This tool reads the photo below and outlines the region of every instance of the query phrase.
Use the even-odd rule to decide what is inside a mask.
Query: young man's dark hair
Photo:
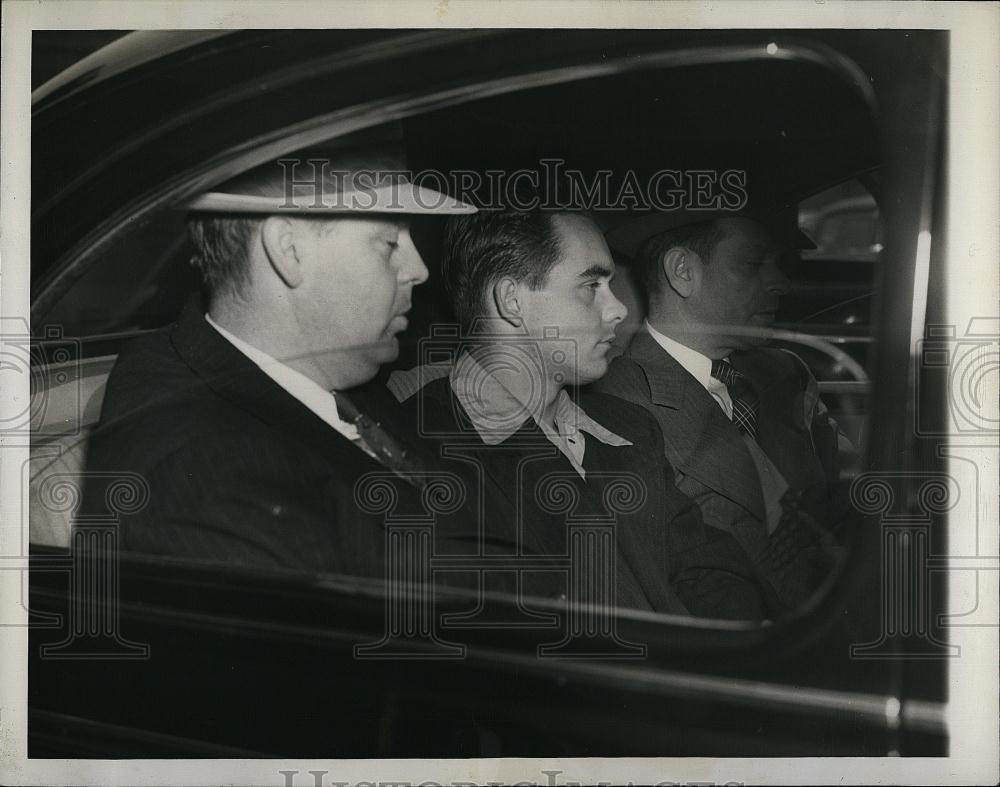
[[[468,328],[474,320],[487,312],[486,302],[491,284],[505,276],[525,282],[534,290],[544,285],[550,271],[559,259],[560,241],[552,219],[553,213],[502,211],[450,217],[445,226],[441,262],[442,279],[462,328]]]

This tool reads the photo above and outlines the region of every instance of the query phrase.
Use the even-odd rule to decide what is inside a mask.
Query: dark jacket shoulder
[[[123,349],[108,378],[101,416],[91,443],[91,465],[121,465],[136,469],[151,468],[178,451],[190,450],[210,434],[216,440],[229,433],[238,442],[240,435],[264,426],[246,411],[233,406],[214,390],[209,380],[190,366],[177,351],[175,340],[177,328],[176,324],[136,339]]]
[[[598,423],[618,435],[630,441],[638,449],[662,453],[662,434],[657,421],[645,408],[608,391],[587,389],[578,396],[578,403],[586,414]]]
[[[629,356],[619,356],[610,363],[607,373],[589,387],[592,392],[613,396],[633,402],[644,400],[648,401],[651,396],[651,391],[648,379],[641,365]]]

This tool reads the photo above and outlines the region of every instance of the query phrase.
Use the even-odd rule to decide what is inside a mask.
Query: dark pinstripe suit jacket
[[[87,478],[81,511],[95,513],[103,511],[107,479],[122,471],[141,474],[149,486],[149,502],[142,510],[121,517],[120,538],[124,549],[258,567],[283,567],[374,576],[382,575],[386,535],[380,517],[360,511],[354,500],[354,484],[366,473],[387,470],[294,399],[213,329],[192,301],[174,325],[134,341],[120,356],[109,378],[101,420],[89,448],[87,471],[110,474],[105,478]],[[399,510],[419,510],[420,498],[416,488],[398,478]]]

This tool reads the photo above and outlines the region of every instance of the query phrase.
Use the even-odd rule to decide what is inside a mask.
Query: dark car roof
[[[247,166],[347,130],[412,114],[407,127],[413,161],[438,167],[513,164],[536,154],[561,154],[585,168],[630,166],[640,171],[681,164],[687,167],[727,160],[766,172],[791,195],[820,187],[832,177],[878,164],[872,88],[892,62],[888,53],[874,57],[866,31],[475,30],[262,30],[141,33],[125,36],[38,89],[34,95],[32,147],[32,297],[42,311],[79,275],[72,265],[96,251],[105,239],[157,207],[172,206]],[[766,44],[779,44],[774,57],[765,56]]]

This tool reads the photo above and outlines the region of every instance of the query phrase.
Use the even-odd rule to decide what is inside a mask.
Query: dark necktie
[[[413,473],[414,468],[405,449],[376,421],[367,415],[361,413],[345,394],[334,391],[339,413],[343,416],[343,420],[353,425],[357,430],[361,441],[378,459],[384,465],[417,486],[424,486],[421,477]]]
[[[733,420],[741,431],[757,441],[757,416],[759,404],[759,398],[746,377],[736,370],[728,359],[717,359],[712,361],[711,376],[726,385],[732,402]]]

